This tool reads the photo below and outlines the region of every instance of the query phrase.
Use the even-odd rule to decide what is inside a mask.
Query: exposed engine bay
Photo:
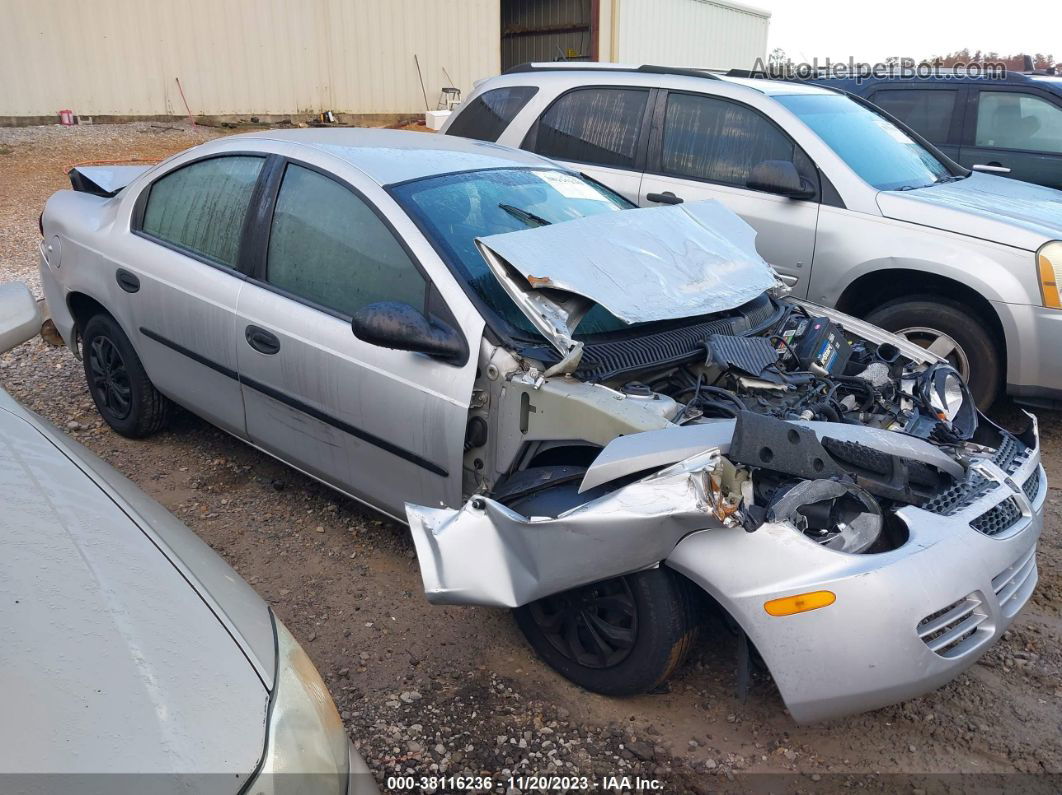
[[[786,519],[823,545],[851,553],[889,548],[884,533],[886,513],[896,505],[921,505],[956,482],[966,471],[966,459],[984,448],[970,443],[979,427],[975,405],[959,374],[947,363],[922,364],[904,356],[893,343],[878,344],[850,335],[840,324],[804,305],[781,302],[772,322],[760,332],[745,336],[711,333],[704,338],[702,361],[676,366],[643,381],[627,382],[619,386],[625,393],[647,392],[669,396],[681,405],[672,422],[680,425],[735,419],[734,434],[721,471],[713,477],[719,519],[740,522],[750,531],[766,520]],[[839,433],[832,436],[826,423],[879,429],[928,441],[956,463],[921,460]]]
[[[625,358],[612,356],[611,341],[587,344],[579,367],[571,374],[546,378],[542,373],[551,363],[511,359],[520,368],[482,383],[480,414],[473,412],[466,441],[468,493],[493,498],[517,517],[565,517],[688,457],[713,448],[718,451],[703,479],[704,507],[721,525],[753,532],[766,523],[786,523],[827,549],[850,553],[873,553],[901,547],[908,536],[892,515],[903,506],[935,508],[975,492],[982,479],[970,466],[1007,445],[1023,449],[1017,438],[979,417],[970,393],[954,368],[906,342],[831,310],[766,294],[751,302],[693,327],[681,357],[658,346],[652,334],[625,342]],[[491,448],[491,418],[517,423],[526,442],[518,449]],[[493,451],[500,476],[490,482],[487,451]],[[518,411],[489,412],[491,403],[520,407]],[[631,354],[632,346],[642,346],[642,357]]]

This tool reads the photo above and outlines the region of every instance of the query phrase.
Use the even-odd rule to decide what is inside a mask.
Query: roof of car
[[[387,185],[414,179],[455,172],[495,168],[553,165],[550,161],[532,153],[490,143],[457,137],[420,132],[372,128],[310,128],[306,129],[275,130],[252,133],[242,137],[283,141],[321,150],[350,163],[380,185]]]
[[[768,96],[790,94],[820,94],[835,93],[829,89],[793,81],[773,80],[756,77],[735,76],[701,68],[677,67],[600,62],[541,62],[520,64],[507,70],[502,76],[527,80],[528,76],[555,75],[565,76],[578,75],[593,75],[594,83],[609,82],[622,82],[626,79],[643,85],[646,80],[653,82],[664,81],[720,81],[751,89]]]

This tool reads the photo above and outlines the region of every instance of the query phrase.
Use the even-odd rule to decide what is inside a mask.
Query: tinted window
[[[602,186],[571,173],[546,169],[497,169],[444,175],[405,183],[392,189],[395,197],[420,224],[428,236],[455,266],[461,276],[490,308],[510,325],[527,332],[534,333],[534,327],[512,301],[490,269],[476,245],[475,238],[533,228],[544,223],[558,223],[606,212],[615,212],[633,207],[628,201]],[[621,329],[624,324],[599,306],[594,306],[577,326],[581,335]]]
[[[592,88],[572,91],[558,99],[538,121],[534,149],[538,153],[552,158],[619,167],[630,167],[634,165],[636,147],[648,98],[648,90]]]
[[[538,91],[538,87],[518,86],[491,90],[477,97],[459,110],[456,117],[447,130],[447,134],[487,141],[495,142],[516,115]]]
[[[426,282],[391,232],[367,204],[346,187],[316,172],[289,164],[280,188],[270,234],[267,257],[267,281],[289,292],[350,317],[364,305],[380,301],[401,301],[421,310],[425,304]]]
[[[236,266],[243,222],[264,158],[249,156],[224,156],[197,162],[170,173],[153,183],[147,200],[141,229],[150,235],[230,267]]]
[[[753,110],[733,102],[701,96],[673,94],[667,100],[661,155],[661,169],[670,174],[720,182],[744,187],[752,167],[766,160],[784,160],[796,162],[800,171],[808,177],[810,164],[785,134]]]
[[[952,176],[943,162],[889,120],[842,95],[834,94],[777,95],[776,100],[793,112],[865,181],[879,190],[909,189],[928,186]]]
[[[981,91],[979,99],[976,138],[976,146],[1062,153],[1062,109],[1036,96],[1014,92]]]
[[[912,128],[930,141],[936,143],[943,143],[947,142],[957,95],[955,90],[894,90],[880,90],[871,98],[874,103]]]

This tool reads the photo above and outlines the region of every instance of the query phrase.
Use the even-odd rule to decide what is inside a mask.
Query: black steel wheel
[[[119,421],[127,418],[132,409],[132,390],[126,365],[116,344],[106,336],[99,335],[94,337],[86,352],[90,389],[100,411],[108,417]]]
[[[516,622],[540,658],[567,678],[588,690],[613,695],[627,695],[651,691],[665,681],[681,664],[695,641],[699,626],[695,588],[680,575],[664,567],[660,567],[591,584],[539,600],[514,611]]]
[[[99,412],[110,427],[120,434],[132,438],[144,437],[159,430],[167,422],[172,403],[155,389],[130,341],[115,320],[110,315],[100,314],[89,319],[82,331],[82,355],[86,379],[90,394]]]
[[[566,658],[589,668],[607,668],[620,663],[631,653],[638,630],[638,618],[635,602],[626,578],[616,578],[545,598],[529,606],[530,616],[542,634],[555,649]]]

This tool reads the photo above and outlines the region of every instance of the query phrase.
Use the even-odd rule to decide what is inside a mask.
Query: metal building
[[[725,0],[502,0],[501,17],[502,29],[501,70],[527,61],[589,60],[695,67],[713,69],[752,68],[759,57],[765,60],[769,12]]]
[[[747,67],[765,54],[768,13],[721,0],[159,0],[0,0],[0,125],[55,122],[59,110],[69,109],[84,119],[109,120],[195,116],[276,119],[334,111],[342,120],[387,121],[436,108],[443,87],[453,84],[467,94],[475,81],[527,60],[592,59],[718,68]]]

